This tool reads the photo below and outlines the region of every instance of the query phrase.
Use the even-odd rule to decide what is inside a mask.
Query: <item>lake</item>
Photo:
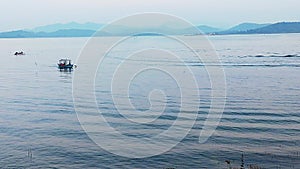
[[[59,71],[56,66],[59,59],[68,57],[75,63],[89,38],[56,38],[34,39],[0,39],[0,142],[0,168],[227,168],[226,159],[235,167],[240,166],[242,154],[245,167],[255,165],[266,168],[300,168],[300,34],[275,34],[273,35],[242,35],[208,36],[220,58],[221,63],[210,63],[211,65],[223,68],[226,76],[226,103],[220,122],[212,136],[204,143],[198,142],[200,132],[209,109],[211,100],[211,90],[210,81],[204,65],[187,50],[173,45],[162,37],[133,37],[125,46],[117,48],[104,60],[104,64],[99,66],[95,80],[95,94],[98,107],[113,127],[125,135],[136,138],[152,137],[169,128],[178,115],[180,104],[180,93],[175,81],[168,76],[155,71],[144,72],[143,76],[137,76],[129,88],[130,99],[133,106],[142,111],[148,110],[150,106],[148,96],[152,89],[158,89],[166,91],[166,98],[153,99],[153,104],[158,105],[166,104],[162,100],[167,99],[167,106],[161,117],[151,122],[149,114],[143,115],[140,120],[148,120],[148,124],[136,125],[133,121],[127,123],[123,116],[119,115],[113,100],[109,81],[112,77],[116,66],[121,63],[135,49],[131,47],[144,42],[151,47],[163,46],[183,56],[187,67],[195,72],[194,77],[199,85],[201,103],[199,108],[197,120],[185,138],[178,144],[167,152],[150,157],[142,158],[128,158],[113,154],[98,146],[86,133],[81,126],[75,110],[72,94],[72,83],[73,77],[83,66],[77,63],[79,67],[72,71]],[[134,69],[135,65],[146,65],[151,66],[162,65],[178,71],[182,64],[157,57],[155,61],[144,56],[139,60],[131,60],[129,69]],[[120,93],[116,93],[120,99],[121,109],[130,110],[129,106],[126,102],[127,96]],[[27,55],[14,56],[14,52],[23,50]],[[200,55],[206,52],[199,48],[194,50]],[[192,41],[193,35],[184,38]],[[178,77],[182,80],[188,77],[183,76]],[[116,85],[123,86],[122,81]],[[140,145],[132,144],[133,148]],[[209,53],[214,51],[205,51]]]

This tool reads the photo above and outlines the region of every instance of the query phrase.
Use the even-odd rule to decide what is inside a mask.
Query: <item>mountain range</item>
[[[261,28],[267,26],[272,25],[270,24],[264,24],[248,23],[244,23],[240,24],[226,30],[221,31],[217,31],[214,33],[223,34],[232,34],[245,31],[253,30]]]
[[[61,30],[73,29],[84,30],[91,30],[96,31],[105,25],[103,24],[101,24],[89,22],[82,24],[75,22],[69,22],[71,23],[61,24],[63,23],[52,24],[50,25],[40,26],[30,30],[31,29],[29,29],[25,31],[38,32],[44,32],[48,33],[55,32]]]
[[[150,29],[146,28],[139,28],[127,27],[119,25],[110,26],[109,31],[101,31],[101,34],[96,31],[106,25],[104,24],[90,23],[92,22],[82,24],[74,22],[63,24],[55,24],[42,26],[31,29],[4,32],[0,33],[0,38],[23,38],[56,37],[89,37],[94,35],[99,36],[123,36],[130,35],[137,31],[154,32],[158,31],[163,33],[175,35],[193,35],[200,33],[193,28],[181,28],[181,29],[169,27],[165,25]],[[198,29],[205,34],[227,35],[228,34],[265,34],[288,33],[300,33],[300,22],[281,22],[272,24],[268,23],[264,24],[248,23],[244,23],[237,25],[225,30],[223,29],[208,26],[204,25],[197,26]],[[151,36],[155,35],[152,33],[145,33],[146,36]]]

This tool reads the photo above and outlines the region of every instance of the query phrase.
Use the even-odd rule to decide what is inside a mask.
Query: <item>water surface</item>
[[[85,133],[79,123],[73,106],[72,91],[72,78],[74,72],[58,71],[56,65],[58,59],[68,57],[75,61],[88,38],[24,39],[0,39],[0,133],[0,168],[138,168],[227,168],[225,160],[230,160],[233,166],[239,166],[241,162],[241,154],[244,154],[245,165],[255,164],[267,168],[300,168],[300,83],[300,34],[283,34],[281,35],[247,35],[213,36],[209,37],[220,56],[222,64],[211,63],[211,65],[224,67],[227,83],[227,100],[225,109],[220,123],[212,137],[204,144],[198,144],[198,137],[210,103],[210,85],[206,74],[203,70],[204,66],[197,59],[191,58],[187,61],[192,69],[198,69],[196,76],[200,85],[201,97],[201,108],[198,114],[198,120],[189,134],[180,144],[164,154],[143,159],[130,159],[114,155],[98,147]],[[157,130],[166,129],[176,117],[176,113],[178,106],[178,88],[170,86],[170,79],[164,76],[150,76],[147,81],[141,77],[137,81],[145,83],[137,83],[131,86],[131,96],[136,107],[143,109],[148,107],[147,94],[153,86],[153,82],[160,82],[159,87],[168,91],[173,97],[168,98],[171,108],[166,110],[167,116],[158,120],[151,126],[145,126],[141,128],[124,124],[120,116],[116,115],[115,108],[111,100],[111,96],[104,86],[108,85],[102,80],[110,77],[97,76],[95,89],[99,108],[113,121],[112,125],[125,133],[137,137],[143,137],[142,133],[150,135],[156,134]],[[117,51],[110,61],[119,62],[128,51]],[[167,42],[160,39],[162,37],[150,37],[152,42],[167,46]],[[25,51],[26,55],[22,56],[13,56],[14,52],[19,50]],[[143,64],[154,64],[153,62],[143,58]],[[141,42],[143,37],[137,37],[133,43]],[[170,49],[185,53],[184,49],[174,49],[170,45]],[[181,64],[171,63],[175,68]],[[163,61],[156,64],[165,64]],[[158,72],[149,73],[154,75]]]

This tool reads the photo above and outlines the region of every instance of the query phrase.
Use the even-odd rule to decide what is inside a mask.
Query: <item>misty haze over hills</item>
[[[61,23],[42,26],[37,27],[33,29],[29,29],[6,32],[0,33],[0,38],[27,38],[50,37],[89,37],[93,35],[98,30],[106,24],[91,23],[91,22],[80,24],[82,23],[70,22],[71,23],[61,24]],[[265,34],[288,33],[300,33],[300,22],[281,22],[279,23],[269,24],[243,23],[232,27],[226,30],[218,28],[208,26],[204,25],[197,26],[198,29],[205,34],[227,35],[228,34]],[[102,31],[101,34],[97,33],[96,36],[123,36],[130,35],[137,30],[144,30],[140,28],[134,28],[126,27],[119,25],[114,25],[110,30],[106,32]],[[200,33],[196,32],[194,28],[177,29],[176,27],[167,27],[164,25],[156,28],[151,28],[152,32],[156,31],[161,32],[168,34],[175,35],[195,35]],[[145,35],[150,36],[154,34],[148,34],[146,33]]]
[[[37,27],[31,30],[27,30],[27,31],[38,32],[46,32],[46,33],[59,31],[60,30],[72,29],[89,30],[97,31],[99,29],[105,25],[103,24],[101,24],[89,22],[81,24],[76,22],[72,22],[64,24],[60,23],[54,24],[42,26]]]

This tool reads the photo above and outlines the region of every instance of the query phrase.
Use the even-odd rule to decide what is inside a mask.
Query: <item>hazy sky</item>
[[[226,28],[242,22],[255,22],[259,23],[285,21],[300,21],[300,0],[1,0],[0,3],[0,31],[9,30],[15,30],[25,28],[32,28],[38,26],[56,23],[64,23],[74,21],[82,23],[89,22],[106,23],[119,18],[133,14],[144,12],[160,12],[175,15],[185,19],[197,25],[204,24],[212,26]]]

